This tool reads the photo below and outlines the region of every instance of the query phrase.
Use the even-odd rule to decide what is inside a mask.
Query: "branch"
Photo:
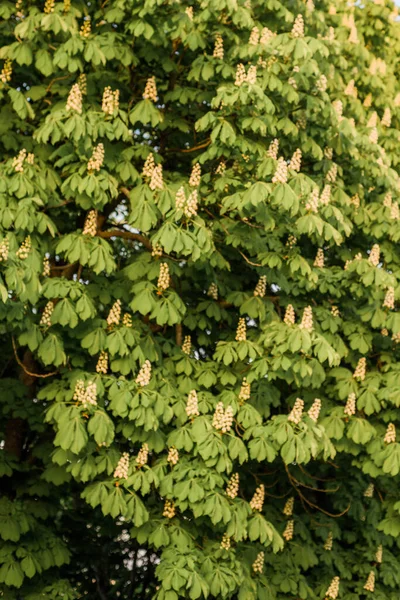
[[[38,374],[31,372],[27,369],[23,363],[19,358],[17,353],[17,349],[14,337],[12,335],[12,342],[15,358],[19,366],[23,369],[26,374],[32,377],[41,378],[46,378],[57,374],[58,372],[59,371],[50,372],[52,373],[42,374]]]
[[[238,251],[248,264],[252,265],[253,266],[259,267],[263,266],[263,265],[256,263],[254,263],[247,258],[241,251],[237,249]]]
[[[179,324],[176,324],[175,328],[176,332],[176,343],[179,347],[182,346],[182,326],[179,322]]]
[[[291,474],[285,462],[284,461],[284,466],[291,484],[295,489],[297,493],[300,497],[302,501],[306,502],[308,505],[329,516],[334,518],[338,518],[344,515],[351,508],[351,502],[348,506],[343,512],[336,514],[331,513],[323,509],[316,504],[312,502],[303,495],[296,484],[296,480]]]
[[[211,142],[210,138],[204,142],[198,145],[188,149],[170,149],[167,151],[172,152],[191,153],[206,147],[211,143]]]
[[[102,238],[107,239],[114,237],[120,237],[126,239],[134,240],[138,241],[144,245],[144,246],[150,250],[152,250],[152,245],[149,239],[144,236],[140,234],[131,232],[124,230],[123,231],[119,230],[113,230],[109,231],[98,231],[97,235]]]

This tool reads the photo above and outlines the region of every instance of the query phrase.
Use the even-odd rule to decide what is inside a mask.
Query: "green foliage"
[[[337,597],[328,589],[335,577],[340,578],[338,599],[355,600],[371,595],[372,576],[377,600],[397,600],[400,587],[400,445],[395,428],[400,422],[400,331],[399,176],[400,86],[397,78],[400,31],[392,0],[348,3],[344,1],[210,0],[201,2],[112,0],[102,3],[18,1],[0,6],[0,145],[0,325],[2,337],[0,396],[0,596],[12,600],[100,598],[313,600]]]

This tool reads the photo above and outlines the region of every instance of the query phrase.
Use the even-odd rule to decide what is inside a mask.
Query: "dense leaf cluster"
[[[241,600],[365,598],[397,600],[400,583],[400,444],[395,439],[400,418],[400,312],[399,196],[400,86],[397,80],[400,29],[392,1],[206,0],[190,3],[177,0],[111,0],[107,2],[4,0],[0,8],[0,145],[0,245],[1,409],[0,596],[8,599],[153,598],[160,600],[231,598]]]

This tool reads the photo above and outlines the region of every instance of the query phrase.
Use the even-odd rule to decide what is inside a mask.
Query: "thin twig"
[[[12,342],[15,358],[20,367],[24,370],[25,373],[32,377],[41,378],[45,378],[56,375],[59,371],[55,371],[50,373],[44,374],[39,374],[30,372],[25,366],[18,356],[17,349],[14,337],[12,335]]]

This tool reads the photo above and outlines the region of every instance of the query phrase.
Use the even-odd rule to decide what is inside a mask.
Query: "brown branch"
[[[114,237],[120,237],[126,239],[134,240],[138,241],[144,245],[144,246],[150,250],[152,250],[152,245],[149,239],[144,236],[140,234],[131,232],[124,230],[123,231],[119,230],[113,230],[109,231],[98,231],[97,234],[100,238],[107,239]]]
[[[31,377],[42,378],[46,378],[57,374],[58,372],[59,371],[55,371],[50,373],[44,374],[40,374],[34,373],[28,370],[20,359],[17,352],[17,349],[15,341],[14,336],[12,336],[12,342],[15,358],[19,366],[23,369],[25,373]]]
[[[124,187],[120,187],[120,192],[123,193],[130,201],[130,190],[127,188],[123,186]]]
[[[71,76],[69,73],[68,75],[60,77],[55,78],[52,80],[50,82],[47,88],[46,89],[46,93],[49,92],[53,84],[57,81],[67,79],[71,77]]]
[[[312,502],[302,494],[295,482],[297,481],[291,474],[285,462],[284,461],[284,466],[291,484],[294,488],[299,496],[300,496],[301,500],[305,502],[310,506],[327,515],[334,518],[338,518],[344,515],[351,508],[351,502],[348,506],[342,513],[334,514],[327,511]]]
[[[201,149],[207,147],[211,142],[210,138],[204,142],[198,145],[188,149],[181,149],[173,148],[166,150],[169,152],[173,152],[190,153]]]
[[[256,263],[254,263],[247,258],[241,251],[237,249],[238,251],[248,264],[252,265],[253,266],[259,267],[263,266],[263,265]]]
[[[335,478],[322,478],[311,475],[301,464],[297,465],[302,472],[308,477],[314,480],[319,481],[325,481],[323,482],[331,481],[335,481]]]
[[[176,324],[175,330],[176,336],[176,343],[178,346],[182,346],[182,336],[183,338],[182,331],[182,326],[179,322],[179,324]]]

